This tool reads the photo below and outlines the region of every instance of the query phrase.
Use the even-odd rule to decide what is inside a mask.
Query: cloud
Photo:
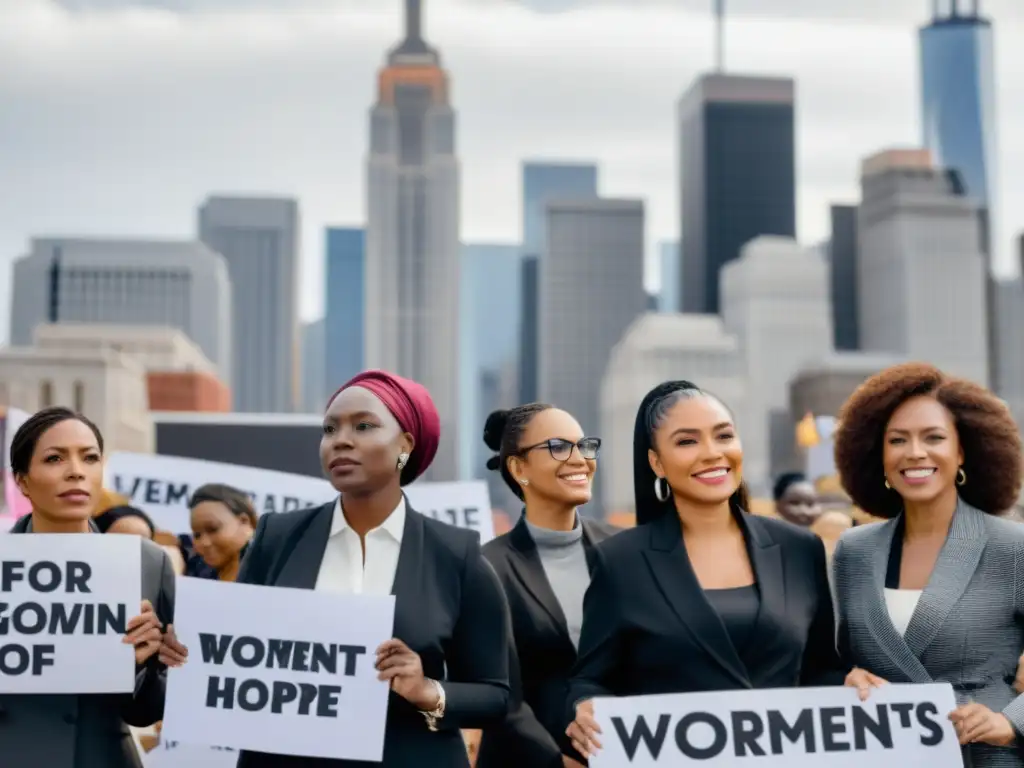
[[[288,0],[289,13],[272,0],[0,0],[6,22],[0,28],[0,102],[5,104],[0,126],[0,252],[15,258],[32,234],[87,233],[187,236],[194,231],[194,208],[210,192],[273,192],[300,197],[303,217],[303,315],[308,319],[321,313],[322,228],[329,223],[360,223],[365,215],[364,180],[368,111],[375,97],[376,73],[400,31],[399,0]],[[706,1],[678,7],[652,0],[592,3],[549,15],[508,0],[428,0],[427,32],[451,74],[463,171],[462,203],[464,239],[514,241],[520,228],[519,163],[527,157],[598,160],[603,194],[646,199],[651,242],[676,235],[678,165],[674,118],[675,100],[714,57]],[[788,18],[753,16],[754,0],[733,0],[737,16],[728,26],[727,57],[734,71],[793,75],[798,83],[799,222],[801,238],[811,243],[826,237],[829,202],[856,199],[859,161],[881,147],[918,142],[916,38],[912,24],[833,19],[845,0],[812,0],[816,13]],[[1024,193],[1016,190],[1014,170],[1024,167],[1024,56],[1006,42],[1024,34],[1024,12],[992,3],[989,12],[999,15],[998,60],[1004,240],[1023,225]],[[810,0],[785,0],[790,11],[811,9]]]

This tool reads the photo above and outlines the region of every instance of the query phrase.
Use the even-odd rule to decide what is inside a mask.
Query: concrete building
[[[15,407],[30,413],[46,407],[62,405],[83,413],[96,423],[103,435],[107,451],[153,452],[154,446],[154,430],[148,407],[148,395],[145,369],[137,359],[109,348],[78,350],[25,347],[8,347],[0,350],[0,405]]]
[[[834,344],[836,350],[853,351],[859,349],[859,327],[857,282],[857,205],[832,205],[830,209],[831,225],[831,236],[828,247]]]
[[[598,476],[607,515],[635,512],[633,478],[633,430],[640,402],[653,387],[667,380],[688,379],[718,396],[733,410],[740,430],[745,430],[746,388],[741,350],[737,338],[727,332],[720,317],[713,315],[692,315],[669,313],[648,313],[636,319],[611,351],[600,385],[600,436],[604,439]]]
[[[689,313],[717,313],[719,309],[719,272],[725,264],[739,257],[741,246],[760,235],[796,236],[795,132],[795,85],[792,79],[712,74],[702,75],[678,102],[680,181],[681,284],[682,310]]]
[[[862,198],[858,218],[858,308],[861,350],[929,361],[947,372],[987,385],[989,380],[989,353],[986,266],[981,248],[980,221],[977,204],[966,195],[958,173],[933,167],[929,152],[922,150],[889,150],[866,159],[862,168]]]
[[[149,371],[147,377],[148,404],[151,411],[164,412],[212,412],[223,413],[232,411],[231,391],[213,375],[199,371]]]
[[[606,368],[609,353],[633,321],[645,311],[646,295],[643,285],[645,216],[642,201],[601,199],[593,201],[553,202],[548,204],[547,245],[539,270],[540,299],[539,310],[540,345],[539,398],[571,412],[588,434],[600,429],[599,393],[601,380]]]
[[[442,68],[440,54],[423,40],[421,0],[406,1],[405,38],[390,53],[378,79],[378,97],[371,114],[368,168],[365,302],[372,321],[364,323],[366,367],[386,369],[422,382],[431,392],[441,417],[442,441],[426,480],[455,480],[458,474],[459,332],[460,202],[455,113],[450,103],[448,73]]]
[[[326,317],[302,325],[302,411],[306,413],[322,414],[326,406],[326,400],[346,379],[338,380],[332,388],[328,389],[326,373],[327,348],[325,343],[326,329]]]
[[[789,410],[793,418],[793,426],[808,413],[817,416],[838,416],[840,409],[856,388],[871,376],[889,367],[907,361],[904,357],[856,352],[835,352],[807,362],[792,378],[789,384]]]
[[[660,264],[660,288],[657,297],[657,311],[661,312],[674,313],[681,311],[681,283],[682,279],[680,245],[675,241],[666,241],[659,243],[658,255]]]
[[[793,449],[792,419],[789,410],[789,381],[808,359],[820,358],[832,350],[833,333],[828,264],[817,254],[804,248],[790,238],[760,237],[745,245],[740,258],[724,266],[721,277],[721,308],[726,330],[737,337],[741,345],[746,376],[751,385],[747,400],[747,418],[743,430],[745,477],[754,493],[766,493],[773,477],[786,469]]]
[[[235,298],[232,314],[234,347],[231,379],[235,409],[242,412],[291,412],[298,406],[300,368],[298,294],[300,220],[297,201],[287,198],[232,196],[212,196],[203,203],[198,212],[198,231],[200,240],[225,257]]]
[[[993,334],[992,388],[1010,407],[1018,424],[1024,425],[1024,345],[1021,334],[1024,327],[1024,280],[1018,277],[993,280],[991,298],[991,327]]]
[[[321,383],[322,392],[329,393],[364,369],[364,320],[368,314],[364,297],[366,272],[365,230],[361,228],[343,227],[329,227],[325,234],[324,326],[322,346],[324,350],[321,354],[326,356],[321,365],[325,379]]]
[[[30,254],[16,261],[13,268],[11,344],[24,347],[33,344],[36,327],[43,324],[80,324],[116,326],[145,335],[144,327],[177,328],[197,345],[225,382],[230,382],[232,338],[232,287],[224,258],[198,242],[84,238],[37,238],[32,241]]]
[[[515,399],[522,403],[538,401],[540,356],[539,345],[539,305],[540,257],[527,255],[522,259],[520,287],[519,344],[517,395]]]

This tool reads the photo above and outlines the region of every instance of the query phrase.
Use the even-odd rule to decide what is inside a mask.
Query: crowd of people
[[[11,448],[11,471],[33,509],[10,533],[109,533],[142,538],[142,596],[124,641],[136,647],[135,694],[59,696],[0,693],[0,753],[14,765],[56,768],[139,768],[128,726],[148,727],[161,721],[167,668],[189,664],[189,652],[174,632],[174,574],[264,586],[395,596],[394,636],[376,650],[375,669],[390,689],[382,764],[389,767],[580,768],[602,749],[603,734],[593,711],[596,698],[831,685],[850,685],[864,700],[885,683],[951,683],[957,702],[949,717],[967,766],[1024,768],[1024,704],[1019,667],[1024,644],[1024,526],[1009,517],[1022,489],[1021,434],[1004,403],[984,388],[919,363],[885,369],[861,384],[840,412],[834,447],[839,475],[851,502],[874,523],[823,507],[812,484],[798,474],[780,478],[774,490],[776,517],[753,515],[743,476],[743,437],[728,404],[690,381],[659,384],[640,402],[632,442],[636,527],[620,531],[580,513],[590,499],[602,442],[555,405],[532,403],[491,414],[482,437],[494,454],[489,464],[522,502],[524,514],[510,531],[481,546],[478,534],[441,523],[412,510],[402,489],[428,469],[438,446],[441,424],[429,393],[419,384],[382,371],[365,371],[338,389],[325,409],[319,458],[338,498],[318,508],[258,517],[244,493],[223,485],[205,485],[190,498],[192,537],[162,537],[145,514],[103,493],[103,437],[85,415],[55,407],[35,414],[19,429]],[[360,768],[370,764],[241,751],[238,768]]]

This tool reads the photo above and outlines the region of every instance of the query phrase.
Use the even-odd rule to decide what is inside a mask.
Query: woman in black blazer
[[[575,659],[582,618],[583,594],[589,584],[594,545],[610,536],[617,529],[579,516],[576,509],[590,501],[601,439],[585,436],[580,425],[570,414],[547,404],[533,403],[491,413],[485,426],[484,441],[497,454],[487,463],[490,469],[500,471],[507,485],[525,504],[523,515],[511,531],[485,544],[483,551],[497,573],[509,602],[514,640],[511,651],[513,705],[507,721],[482,733],[476,768],[570,768],[580,765],[565,734],[564,716],[569,674]]]
[[[585,597],[583,630],[569,694],[569,735],[576,750],[590,758],[600,747],[600,731],[593,717],[592,698],[598,697],[840,684],[845,674],[836,651],[833,611],[823,543],[811,533],[783,521],[746,514],[747,496],[742,480],[743,452],[732,415],[723,403],[691,383],[683,381],[660,384],[642,400],[634,437],[634,479],[638,527],[615,536],[598,547],[592,583]]]
[[[459,729],[483,728],[504,719],[509,699],[507,604],[496,576],[481,554],[478,534],[423,517],[408,506],[401,488],[425,472],[437,449],[441,422],[428,392],[419,384],[387,373],[372,370],[356,376],[336,393],[325,412],[320,452],[323,469],[340,495],[339,500],[311,510],[262,515],[239,574],[238,583],[396,596],[394,638],[383,644],[376,655],[380,676],[391,684],[382,764],[241,752],[237,768],[421,768],[468,768],[468,754]]]

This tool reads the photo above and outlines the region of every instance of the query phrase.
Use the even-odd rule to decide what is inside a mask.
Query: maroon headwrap
[[[441,430],[439,414],[428,390],[417,382],[380,370],[368,370],[357,375],[339,388],[330,399],[328,405],[344,390],[353,386],[365,388],[377,396],[394,416],[403,430],[411,434],[414,440],[414,448],[405,467],[401,470],[401,484],[405,485],[416,479],[429,467],[437,452]]]

